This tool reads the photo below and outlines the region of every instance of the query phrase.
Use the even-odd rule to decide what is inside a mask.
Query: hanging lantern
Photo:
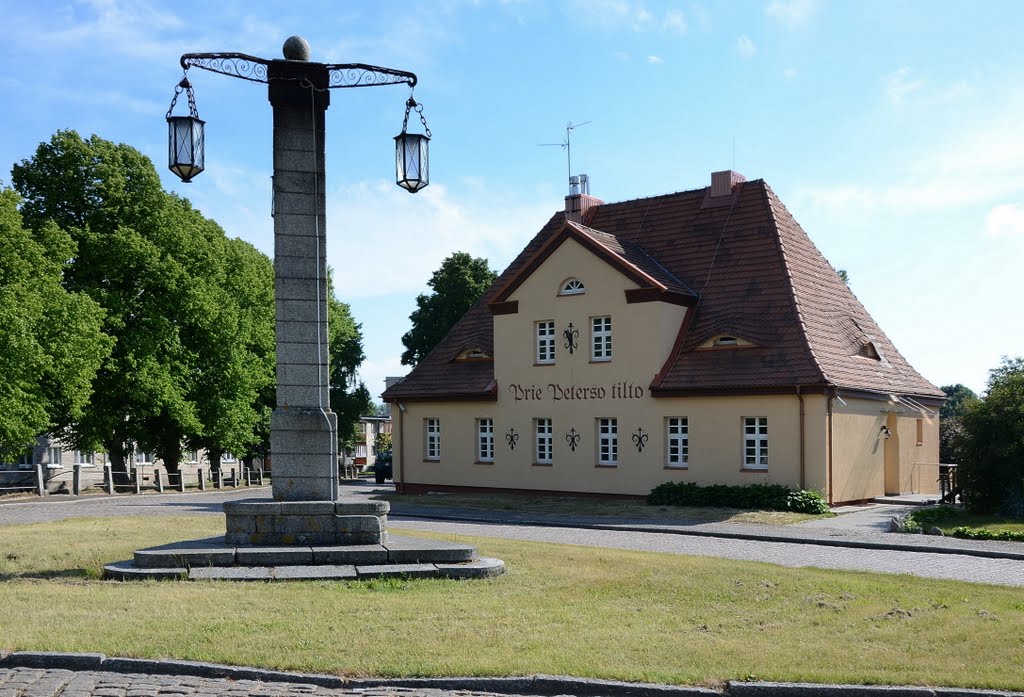
[[[423,115],[423,107],[410,97],[407,104],[401,133],[395,137],[396,145],[396,184],[413,194],[429,185],[429,142],[432,134]],[[425,134],[407,133],[407,126],[410,110],[415,108],[425,129]]]
[[[204,121],[199,119],[192,88],[186,76],[175,89],[175,94],[166,116],[169,129],[168,141],[169,145],[169,169],[185,183],[189,183],[193,178],[204,170],[205,162]],[[186,92],[189,104],[189,116],[171,116],[178,97],[182,91]]]

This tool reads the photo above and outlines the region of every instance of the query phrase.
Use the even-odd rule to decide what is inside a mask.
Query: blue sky
[[[4,24],[0,46],[0,179],[9,184],[9,170],[61,127],[130,144],[154,159],[167,188],[181,193],[233,235],[273,253],[270,207],[271,115],[264,86],[197,70],[190,71],[200,115],[207,121],[207,171],[185,186],[166,170],[166,111],[181,71],[177,58],[184,52],[236,51],[276,59],[288,35],[307,37],[316,61],[373,63],[418,73],[417,95],[433,132],[430,187],[413,197],[393,186],[393,136],[399,132],[408,89],[401,86],[333,91],[327,122],[328,251],[339,294],[363,325],[368,359],[361,372],[372,392],[379,394],[384,376],[408,372],[398,363],[409,316],[432,271],[453,251],[467,251],[502,269],[563,203],[567,174],[564,150],[536,145],[562,141],[567,122],[592,122],[572,132],[573,173],[589,173],[595,197],[616,201],[706,186],[713,170],[732,168],[770,184],[832,264],[848,270],[854,291],[909,361],[936,385],[960,382],[980,391],[1002,355],[1024,355],[1020,279],[1024,266],[1024,141],[1019,124],[1024,105],[1023,3],[989,1],[981,3],[796,0],[643,2],[629,0],[374,2],[181,2],[0,0]]]

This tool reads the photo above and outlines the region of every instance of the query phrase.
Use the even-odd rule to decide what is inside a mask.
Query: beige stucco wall
[[[404,465],[395,469],[396,480],[417,484],[637,495],[645,495],[655,486],[667,481],[693,481],[704,484],[783,483],[797,488],[799,481],[799,405],[795,396],[681,398],[677,399],[596,400],[559,402],[549,399],[518,403],[505,394],[495,403],[405,403],[403,447],[399,439],[395,452],[404,455]],[[743,471],[743,420],[745,416],[767,416],[769,427],[769,466],[766,472]],[[687,416],[689,427],[689,468],[666,468],[665,417]],[[619,433],[619,464],[615,467],[597,466],[596,418],[617,417]],[[551,467],[534,465],[534,418],[552,418],[554,455]],[[495,434],[495,462],[487,464],[476,463],[476,420],[493,417]],[[441,421],[441,457],[437,462],[423,460],[424,420],[429,417]],[[649,436],[642,453],[631,439],[639,427]],[[574,427],[581,437],[574,453],[570,448],[566,437]],[[519,435],[514,451],[505,438],[512,428]],[[823,479],[820,466],[815,479]]]
[[[905,406],[891,402],[843,397],[843,401],[835,400],[833,404],[833,500],[839,502],[871,498],[882,494],[917,493],[938,493],[938,416],[919,413]],[[922,419],[923,445],[917,446],[917,419]],[[892,434],[887,440],[881,434],[882,426],[887,426]],[[889,469],[886,468],[886,453],[888,449]]]

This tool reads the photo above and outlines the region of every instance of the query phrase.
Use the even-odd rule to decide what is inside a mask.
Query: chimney
[[[732,170],[726,170],[711,173],[711,187],[710,196],[713,198],[731,195],[735,186],[746,181],[745,177],[741,174]]]
[[[589,178],[586,174],[570,176],[570,195],[565,197],[565,218],[571,221],[582,224],[586,218],[589,210],[605,202],[590,195]]]

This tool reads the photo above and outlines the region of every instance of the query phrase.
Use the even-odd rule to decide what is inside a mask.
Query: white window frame
[[[34,451],[29,450],[18,457],[16,465],[18,470],[29,470],[33,468],[34,462]]]
[[[436,418],[424,418],[424,460],[435,461],[440,460],[441,452],[441,428],[440,419]]]
[[[618,441],[617,418],[613,417],[602,417],[597,419],[597,445],[598,449],[597,456],[597,464],[603,466],[618,466]]]
[[[610,316],[591,317],[591,360],[596,362],[612,361],[612,325]]]
[[[554,320],[543,320],[535,323],[535,360],[536,364],[554,364],[556,359],[555,354],[555,324]]]
[[[477,429],[477,462],[494,463],[494,422],[493,418],[480,418],[476,420]]]
[[[549,465],[553,464],[553,426],[552,419],[548,418],[538,418],[534,420],[534,463],[540,465]]]
[[[47,450],[47,469],[62,469],[63,467],[62,459],[63,453],[63,449],[58,446],[49,446]]]
[[[585,284],[579,278],[573,277],[563,282],[559,295],[565,296],[586,294]]]
[[[666,417],[666,467],[684,469],[688,468],[689,463],[688,454],[688,417],[682,416]]]
[[[137,466],[153,465],[154,461],[153,454],[143,451],[137,451],[134,452],[133,463]]]
[[[95,466],[95,451],[86,451],[76,450],[74,453],[74,464],[84,467],[91,467]]]
[[[760,416],[756,417],[743,417],[743,442],[744,448],[743,469],[750,470],[767,470],[769,465],[768,452],[769,441],[768,428],[768,417]]]
[[[225,451],[223,452],[221,457],[221,461],[225,463],[237,463],[238,461],[237,457],[233,453]]]
[[[190,464],[197,464],[199,461],[199,454],[198,450],[191,450],[187,452],[187,462]]]

